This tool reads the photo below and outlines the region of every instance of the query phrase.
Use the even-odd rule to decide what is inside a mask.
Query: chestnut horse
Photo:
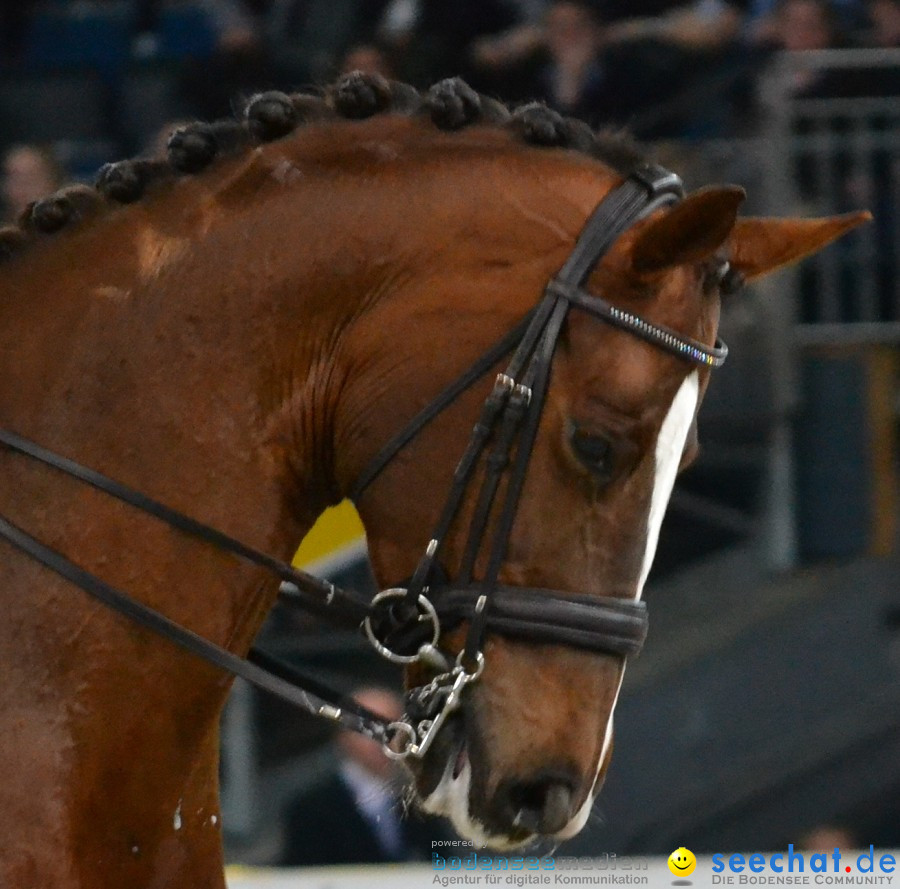
[[[352,75],[320,96],[263,96],[237,124],[196,125],[173,136],[167,159],[128,161],[104,170],[96,189],[72,188],[33,206],[18,226],[1,232],[0,424],[286,559],[320,511],[343,497],[378,450],[429,400],[526,314],[568,255],[588,215],[640,158],[627,146],[532,105],[513,114],[452,81],[423,96],[397,84]],[[2,543],[0,654],[0,885],[13,889],[81,887],[221,887],[223,883],[217,776],[218,724],[230,678],[112,612]],[[640,597],[675,474],[696,452],[695,418],[710,372],[575,310],[566,321],[502,573],[503,583],[633,599]],[[566,784],[544,834],[565,839],[582,828],[611,756],[613,711],[622,677],[622,659],[490,634],[484,673],[414,775],[424,808],[449,816],[462,835],[504,848],[528,840],[503,794],[537,780]],[[274,599],[277,586],[259,570],[6,449],[0,451],[0,512],[99,576],[232,652],[245,653]],[[736,218],[741,190],[717,186],[701,190],[633,225],[592,273],[588,286],[621,307],[712,346],[716,338],[723,262],[749,280],[812,252],[862,220],[862,215],[817,221]],[[485,393],[485,382],[460,396],[408,444],[358,500],[377,578],[390,586],[413,572]],[[443,554],[449,571],[459,562],[471,493]],[[458,650],[462,628],[441,643]]]

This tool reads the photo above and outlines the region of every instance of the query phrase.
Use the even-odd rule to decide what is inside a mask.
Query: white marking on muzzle
[[[471,764],[467,761],[457,777],[453,778],[454,758],[450,757],[440,782],[432,793],[422,801],[421,807],[425,812],[439,815],[449,818],[454,828],[460,836],[470,841],[477,847],[502,848],[504,843],[509,843],[502,838],[492,836],[486,832],[482,823],[469,815],[469,794],[471,783]]]

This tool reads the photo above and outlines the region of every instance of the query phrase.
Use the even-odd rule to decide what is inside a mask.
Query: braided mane
[[[407,84],[389,81],[380,76],[355,72],[345,75],[318,94],[268,91],[251,98],[238,118],[207,123],[193,123],[175,130],[169,139],[165,158],[139,157],[105,165],[99,171],[94,186],[71,185],[27,207],[17,224],[0,228],[0,261],[15,255],[37,236],[51,234],[99,212],[104,205],[137,202],[152,184],[202,172],[216,160],[289,135],[305,123],[342,119],[361,120],[383,113],[428,117],[439,130],[459,130],[476,122],[506,128],[528,145],[576,150],[599,160],[625,175],[644,158],[628,137],[619,132],[594,132],[586,123],[562,116],[541,103],[530,103],[512,110],[507,105],[476,92],[459,78],[444,79],[424,93]]]

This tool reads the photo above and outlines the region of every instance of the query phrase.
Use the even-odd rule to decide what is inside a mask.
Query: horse
[[[0,231],[0,425],[286,560],[318,514],[350,493],[379,450],[493,343],[521,323],[570,254],[587,217],[646,159],[622,136],[595,133],[538,105],[511,110],[452,79],[423,94],[404,85],[354,73],[316,94],[261,94],[235,121],[188,125],[172,134],[166,156],[139,158],[105,167],[94,186],[71,186],[31,206],[17,225]],[[656,206],[615,239],[585,283],[584,306],[602,293],[630,328],[574,307],[562,320],[499,577],[508,590],[563,590],[612,606],[640,601],[675,475],[697,451],[697,414],[712,368],[659,347],[645,329],[677,331],[676,342],[695,342],[701,356],[715,354],[722,291],[804,257],[865,220],[865,213],[817,220],[738,218],[742,189],[716,185]],[[5,542],[1,544],[0,687],[0,884],[9,887],[223,887],[217,772],[219,718],[231,677],[107,609]],[[491,631],[483,641],[483,667],[425,756],[409,760],[422,807],[449,817],[462,836],[506,850],[542,837],[563,840],[582,829],[609,764],[623,657]],[[245,654],[278,592],[270,574],[47,467],[0,447],[0,511],[87,570],[233,653]],[[466,387],[410,438],[356,498],[376,576],[383,588],[413,575],[489,383]],[[478,497],[469,485],[440,552],[442,570],[457,571]],[[468,617],[441,635],[439,648],[455,656],[476,619]],[[475,579],[489,570],[480,551],[470,565]],[[420,662],[407,670],[413,686],[429,673]],[[501,520],[495,509],[483,521],[489,530]]]

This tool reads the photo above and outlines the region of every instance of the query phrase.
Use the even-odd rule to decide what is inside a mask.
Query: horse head
[[[383,587],[411,588],[439,600],[456,579],[484,587],[487,609],[499,582],[508,596],[528,596],[534,610],[543,607],[533,591],[561,591],[626,602],[640,601],[675,478],[697,455],[697,413],[709,382],[712,360],[688,361],[633,329],[625,330],[576,307],[565,313],[534,440],[528,446],[513,523],[504,530],[503,500],[514,483],[507,474],[494,501],[484,495],[492,459],[515,461],[525,444],[498,449],[471,476],[452,519],[442,509],[451,490],[459,494],[460,459],[485,389],[463,393],[378,461],[378,473],[366,474],[374,442],[382,446],[410,417],[410,408],[398,406],[397,389],[413,393],[415,408],[433,403],[442,386],[472,362],[472,343],[483,349],[539,298],[545,285],[563,264],[593,208],[622,184],[605,170],[561,169],[548,154],[536,177],[545,194],[530,201],[523,185],[497,174],[473,187],[505,212],[484,209],[485,224],[462,238],[454,229],[453,206],[444,207],[446,268],[411,287],[406,319],[397,321],[393,302],[374,308],[360,336],[367,352],[354,357],[379,379],[402,378],[402,383],[380,392],[348,385],[354,441],[345,449],[348,489],[358,496],[376,575]],[[613,713],[623,678],[624,657],[581,645],[482,629],[483,667],[423,758],[408,757],[424,810],[449,817],[462,836],[495,848],[514,848],[542,836],[563,841],[583,828],[610,762],[613,746]],[[715,352],[722,294],[817,250],[864,219],[865,214],[813,221],[737,217],[744,190],[723,186],[703,188],[636,221],[614,242],[585,282],[587,295],[602,298],[641,323],[706,347],[705,357]],[[473,610],[465,621],[444,633],[437,646],[452,658],[469,654]],[[511,260],[499,231],[517,231],[538,248]],[[416,662],[407,671],[413,698],[441,670]],[[421,555],[435,525],[431,551]],[[366,490],[353,482],[363,472]]]

